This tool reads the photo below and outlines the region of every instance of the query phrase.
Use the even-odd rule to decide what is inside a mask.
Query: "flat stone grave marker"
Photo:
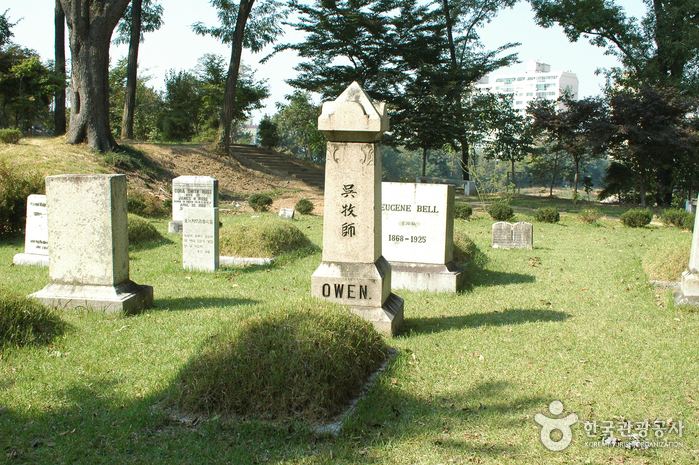
[[[389,335],[397,333],[403,319],[403,300],[391,292],[391,266],[382,255],[381,214],[381,135],[389,128],[385,104],[372,102],[355,81],[334,102],[324,102],[317,126],[328,138],[326,155],[322,262],[312,276],[312,295],[345,305],[372,323],[379,332]]]
[[[219,208],[192,208],[188,207],[183,209],[183,269],[198,271],[214,271],[219,268]]]
[[[150,286],[138,285],[129,279],[129,271],[126,180],[125,175],[62,175],[46,177],[46,185],[49,249],[49,274],[50,282],[46,287],[30,296],[49,306],[64,308],[84,307],[107,312],[134,312],[152,306],[154,289]]]
[[[218,191],[218,180],[207,176],[181,176],[173,179],[172,220],[169,224],[169,233],[182,233],[183,208],[219,208]]]
[[[520,222],[513,224],[506,222],[498,222],[493,224],[492,229],[492,247],[505,249],[520,248],[533,249],[533,224],[525,222]]]
[[[48,226],[46,199],[46,195],[33,194],[28,196],[27,201],[27,209],[25,233],[25,244],[24,253],[16,254],[13,258],[14,265],[33,265],[45,267],[49,265]]]
[[[281,219],[290,220],[294,218],[295,213],[295,209],[291,208],[280,208],[279,217]]]
[[[393,183],[383,182],[382,187],[382,253],[392,266],[392,289],[425,290],[435,292],[456,292],[461,284],[465,275],[464,270],[457,267],[453,260],[453,228],[455,187],[450,185],[415,183]]]

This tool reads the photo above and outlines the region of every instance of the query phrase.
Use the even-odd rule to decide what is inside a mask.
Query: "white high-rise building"
[[[578,99],[578,79],[575,73],[567,72],[550,72],[550,65],[533,60],[528,62],[526,73],[497,75],[490,78],[487,76],[481,79],[475,86],[477,91],[507,94],[513,95],[514,109],[525,111],[529,103],[536,99],[556,100],[567,90],[574,99]]]

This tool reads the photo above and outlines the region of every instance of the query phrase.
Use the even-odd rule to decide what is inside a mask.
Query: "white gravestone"
[[[397,333],[403,319],[403,300],[391,292],[391,266],[382,255],[381,228],[381,145],[379,139],[389,127],[385,104],[372,102],[357,83],[352,83],[334,102],[324,102],[317,126],[328,138],[326,163],[322,262],[312,276],[312,295],[327,300],[345,305],[372,323],[379,332],[389,335]]]
[[[183,267],[188,270],[203,271],[214,271],[219,268],[219,208],[183,208]]]
[[[151,286],[138,285],[129,279],[129,271],[126,179],[125,175],[61,175],[46,177],[46,186],[49,248],[50,261],[49,266],[50,284],[30,296],[49,306],[64,308],[84,307],[107,312],[121,312],[132,313],[153,305],[153,290]]]
[[[450,185],[413,183],[391,183],[383,182],[382,187],[382,253],[392,266],[392,288],[419,291],[444,292],[456,292],[462,283],[465,275],[464,270],[457,267],[453,260],[453,228],[455,187]]]
[[[681,305],[686,304],[695,306],[699,306],[699,213],[695,217],[694,230],[692,236],[690,258],[687,270],[682,273],[681,278],[681,285],[680,290],[674,294],[676,304]]]
[[[492,229],[492,247],[506,249],[518,248],[533,249],[533,227],[531,223],[523,222],[512,224],[505,222],[498,222],[493,224]]]
[[[28,196],[27,201],[27,209],[25,233],[25,246],[24,253],[16,254],[13,259],[14,265],[33,265],[45,267],[49,265],[48,229],[47,218],[46,195],[33,194]]]
[[[169,224],[168,233],[174,233],[181,234],[182,230],[183,208],[218,208],[218,180],[207,176],[181,176],[173,179],[172,220]]]
[[[280,219],[284,219],[289,220],[293,219],[295,214],[295,210],[292,208],[280,208],[280,211],[278,216]]]

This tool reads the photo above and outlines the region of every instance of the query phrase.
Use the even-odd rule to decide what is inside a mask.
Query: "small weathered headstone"
[[[180,176],[172,180],[173,189],[172,208],[172,221],[169,223],[168,232],[181,234],[182,230],[183,208],[218,208],[219,204],[218,199],[218,180],[207,176]]]
[[[693,230],[692,239],[689,264],[688,269],[683,272],[681,276],[681,283],[680,290],[674,294],[676,304],[680,305],[685,304],[699,306],[699,213],[695,217],[694,232]]]
[[[279,217],[281,219],[283,219],[290,220],[294,218],[295,210],[296,209],[290,208],[280,208]]]
[[[467,196],[473,196],[477,195],[477,191],[476,184],[474,181],[465,181],[464,186],[464,195]]]
[[[393,183],[383,182],[382,187],[382,255],[391,263],[392,273],[392,288],[419,291],[444,292],[456,292],[462,283],[465,275],[464,270],[457,267],[453,260],[454,186],[441,184],[405,183]]]
[[[533,224],[525,222],[520,222],[513,224],[506,222],[498,222],[493,224],[492,229],[492,247],[505,249],[520,248],[533,249]]]
[[[28,196],[27,201],[27,209],[25,233],[25,246],[24,253],[16,254],[13,258],[14,265],[24,265],[49,266],[49,260],[48,231],[47,216],[46,195],[33,194]]]
[[[203,271],[215,271],[219,266],[219,208],[197,208],[187,207],[182,210],[183,232],[183,267],[188,270]]]
[[[138,285],[129,279],[129,271],[126,179],[125,175],[62,175],[46,177],[46,185],[49,249],[50,260],[49,267],[50,284],[30,296],[49,306],[64,308],[84,307],[109,312],[134,312],[153,305],[153,290],[152,286]]]
[[[388,128],[388,118],[384,103],[373,103],[355,81],[334,102],[324,102],[317,126],[328,138],[326,161],[322,262],[312,276],[312,295],[348,306],[353,311],[371,322],[379,332],[389,335],[397,333],[403,319],[403,300],[391,292],[391,266],[382,255],[381,224],[381,136]]]

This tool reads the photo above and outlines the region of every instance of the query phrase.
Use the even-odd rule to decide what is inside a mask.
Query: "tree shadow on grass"
[[[480,268],[475,268],[467,267],[468,270],[465,282],[460,291],[462,293],[466,293],[471,291],[476,287],[502,286],[503,285],[529,283],[534,283],[536,280],[535,276],[527,274],[510,272],[496,271]]]
[[[135,252],[147,250],[155,249],[159,247],[172,244],[173,242],[172,240],[166,237],[162,237],[162,238],[141,243],[135,244],[129,244],[129,252]]]
[[[144,311],[183,311],[194,310],[204,308],[219,308],[232,307],[259,303],[257,300],[242,298],[221,298],[199,297],[180,297],[182,298],[158,299],[154,299],[154,307]]]
[[[495,311],[487,313],[475,313],[457,316],[430,318],[409,318],[404,321],[403,331],[405,335],[414,334],[427,334],[444,331],[468,328],[477,328],[483,326],[503,326],[536,322],[547,322],[564,321],[572,315],[563,312],[540,309],[512,309],[503,311]]]

